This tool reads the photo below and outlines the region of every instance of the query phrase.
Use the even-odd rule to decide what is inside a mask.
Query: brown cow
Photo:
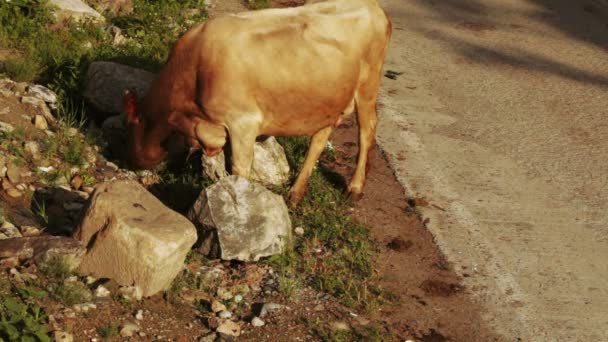
[[[364,184],[368,151],[373,144],[377,120],[376,105],[385,53],[391,34],[390,20],[375,0],[315,0],[301,7],[248,12],[212,19],[186,32],[176,43],[166,64],[146,95],[139,102],[133,92],[125,92],[124,102],[129,130],[129,155],[135,167],[151,168],[165,158],[166,151],[163,144],[173,132],[180,133],[193,146],[202,146],[207,156],[220,152],[229,136],[233,157],[232,174],[248,177],[252,166],[254,141],[260,135],[281,136],[312,135],[306,159],[288,197],[294,205],[303,197],[314,166],[325,146],[332,130],[343,118],[356,110],[359,127],[359,152],[356,170],[348,187],[351,197],[360,198]]]

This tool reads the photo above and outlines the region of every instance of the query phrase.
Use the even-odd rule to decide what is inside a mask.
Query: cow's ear
[[[126,115],[127,123],[132,124],[139,124],[139,119],[137,111],[137,95],[135,90],[125,90],[123,94],[123,109]]]

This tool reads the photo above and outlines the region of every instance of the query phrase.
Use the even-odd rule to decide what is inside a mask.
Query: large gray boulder
[[[117,114],[122,113],[123,108],[123,93],[125,89],[135,89],[137,93],[140,97],[146,93],[150,85],[155,78],[155,74],[139,69],[112,62],[107,62],[101,61],[91,63],[87,72],[85,89],[83,94],[86,100],[98,110],[104,113],[112,113]]]
[[[49,0],[50,4],[56,7],[55,16],[60,20],[67,19],[71,19],[78,22],[83,21],[89,20],[95,22],[104,22],[105,18],[85,3],[79,0]]]
[[[274,137],[268,137],[263,141],[254,143],[254,158],[250,178],[265,185],[281,185],[288,182],[290,169],[283,147],[277,141]],[[226,166],[224,152],[212,157],[202,156],[203,173],[212,180],[219,180],[229,175],[227,171],[231,168]]]
[[[186,255],[196,241],[196,229],[187,219],[176,212],[164,206],[161,202],[135,181],[126,180],[110,182],[98,186],[92,196],[81,223],[75,235],[88,249],[79,267],[81,273],[113,279],[119,284],[125,286],[135,286],[141,288],[143,296],[150,296],[169,287],[173,280],[182,269]]]
[[[256,261],[263,257],[282,253],[291,240],[291,224],[288,209],[282,197],[271,192],[261,185],[238,176],[230,176],[203,190],[189,212],[188,216],[198,227],[202,253],[226,260]]]

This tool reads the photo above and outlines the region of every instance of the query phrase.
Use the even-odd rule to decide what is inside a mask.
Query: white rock
[[[138,301],[142,299],[143,297],[143,293],[140,287],[136,286],[124,286],[119,288],[118,293],[123,297],[129,300],[134,300]]]
[[[274,137],[269,137],[262,142],[256,142],[254,146],[254,158],[250,178],[265,185],[281,185],[286,183],[289,179],[290,168],[283,148]],[[204,155],[202,158],[203,171],[206,176],[215,181],[222,179],[228,176],[227,168],[225,160],[224,151],[219,154],[210,158]]]
[[[50,0],[50,3],[58,8],[55,13],[55,16],[60,20],[69,18],[75,21],[82,21],[91,20],[95,22],[104,22],[105,20],[103,16],[97,12],[92,8],[83,2],[79,0]]]
[[[140,320],[140,321],[143,320],[143,309],[142,311],[141,309],[137,311],[135,315],[135,319]]]
[[[15,238],[22,237],[22,235],[20,231],[13,224],[8,221],[4,221],[0,227],[0,233],[2,233],[10,238]]]
[[[218,317],[222,318],[223,319],[228,319],[232,317],[232,313],[231,312],[226,310],[223,310],[218,313]]]
[[[261,319],[258,317],[254,317],[251,321],[251,325],[255,327],[260,327],[265,325],[265,322]]]
[[[304,229],[301,227],[296,227],[294,230],[295,234],[299,236],[303,236],[304,234]]]
[[[213,312],[215,313],[220,312],[226,310],[226,306],[222,303],[216,300],[213,300],[211,304],[212,313]]]
[[[119,284],[125,286],[135,285],[141,288],[143,296],[151,296],[169,287],[183,266],[185,258],[197,238],[194,226],[184,217],[164,205],[137,182],[128,180],[110,182],[100,185],[90,199],[84,218],[74,236],[89,248],[79,267],[80,273],[113,279]]]
[[[110,296],[110,292],[108,289],[101,285],[100,285],[95,289],[94,293],[95,297],[101,298],[105,298]]]
[[[40,130],[47,130],[48,128],[48,124],[44,116],[40,115],[35,115],[33,121],[34,127]]]
[[[94,309],[97,309],[97,305],[93,303],[85,303],[81,304],[75,304],[73,307],[73,309],[77,312],[87,312]]]
[[[234,300],[235,303],[239,303],[242,302],[243,298],[243,296],[239,294],[239,295],[234,296],[233,300]]]
[[[216,330],[216,332],[222,334],[230,336],[237,337],[239,336],[241,332],[240,330],[240,326],[236,323],[232,321],[228,320],[220,324]]]
[[[35,141],[27,141],[24,145],[24,147],[25,151],[31,155],[32,155],[33,158],[36,159],[39,157],[40,151],[40,145]]]
[[[259,317],[264,318],[268,313],[283,310],[288,308],[287,306],[275,303],[265,303],[262,307],[260,311]]]
[[[48,103],[56,103],[57,101],[57,95],[51,90],[41,85],[33,85],[29,87],[27,94],[34,97],[38,98]]]
[[[130,322],[125,322],[122,326],[120,331],[120,335],[123,337],[130,337],[132,336],[140,330],[139,326],[137,324]]]
[[[271,192],[261,185],[238,176],[229,176],[202,191],[189,213],[188,217],[193,221],[199,230],[203,241],[201,249],[202,253],[214,256],[218,255],[225,260],[256,261],[263,257],[282,253],[291,240],[291,223],[288,210],[283,198]]]
[[[73,342],[74,340],[74,336],[69,333],[62,331],[55,331],[53,334],[54,341],[57,342]]]

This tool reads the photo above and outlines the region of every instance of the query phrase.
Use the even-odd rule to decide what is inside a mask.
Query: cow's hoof
[[[348,194],[348,198],[353,201],[356,202],[357,202],[362,199],[364,194],[361,192],[349,192]]]
[[[288,200],[290,207],[295,208],[301,201],[303,197],[303,194],[295,192],[289,192],[288,195]]]

